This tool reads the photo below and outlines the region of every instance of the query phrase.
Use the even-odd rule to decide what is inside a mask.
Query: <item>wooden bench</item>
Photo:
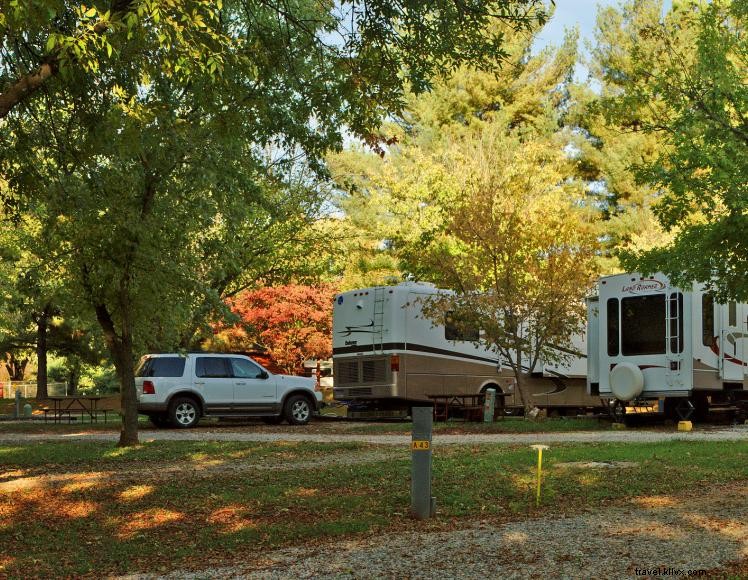
[[[483,393],[477,394],[456,394],[434,395],[427,395],[434,403],[434,421],[446,421],[457,416],[465,421],[474,420],[479,420],[482,414],[485,397]]]
[[[476,393],[472,394],[459,394],[427,395],[428,398],[434,402],[434,421],[446,421],[452,418],[460,418],[464,421],[482,421],[483,417],[485,400],[485,393]],[[496,392],[497,401],[506,398],[509,394]]]

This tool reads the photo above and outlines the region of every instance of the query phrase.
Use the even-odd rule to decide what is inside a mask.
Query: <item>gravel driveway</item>
[[[519,444],[576,442],[583,443],[616,442],[655,442],[679,440],[694,441],[725,441],[748,440],[748,426],[742,425],[732,427],[697,430],[690,432],[634,430],[622,431],[588,431],[548,433],[482,434],[471,433],[444,435],[434,434],[433,445],[454,445],[479,443],[494,444]],[[409,445],[411,435],[390,435],[329,433],[325,434],[306,432],[303,427],[272,433],[217,430],[140,430],[140,441],[160,440],[179,441],[226,441],[243,442],[303,441],[323,443],[357,442],[390,445]],[[0,443],[14,443],[81,440],[96,441],[117,441],[120,434],[112,432],[82,432],[49,434],[9,433],[0,434]]]
[[[149,575],[128,577],[141,579],[168,578],[401,578],[633,578],[637,569],[659,569],[658,575],[679,576],[679,571],[719,569],[748,557],[748,487],[744,483],[705,490],[701,494],[682,497],[658,496],[632,499],[629,503],[572,517],[546,517],[497,525],[485,522],[454,531],[421,533],[413,532],[384,535],[361,540],[347,540],[319,546],[271,551],[258,559],[256,554],[248,555],[248,565],[205,570],[195,573],[180,570],[163,577]]]

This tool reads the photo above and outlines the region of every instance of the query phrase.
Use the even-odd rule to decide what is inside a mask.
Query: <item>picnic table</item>
[[[481,421],[483,417],[483,410],[485,402],[485,393],[475,393],[471,394],[451,394],[427,395],[428,398],[434,402],[434,421],[446,421],[451,417],[459,416],[465,421]],[[509,396],[509,393],[496,393],[497,400]]]
[[[99,409],[99,401],[106,397],[100,396],[50,396],[45,399],[51,403],[51,407],[44,408],[45,423],[49,414],[51,413],[55,423],[61,421],[63,416],[67,414],[69,424],[72,420],[72,415],[76,414],[80,415],[81,419],[87,414],[92,422],[98,422],[98,411],[104,411],[105,423],[107,419],[107,413],[111,408]]]

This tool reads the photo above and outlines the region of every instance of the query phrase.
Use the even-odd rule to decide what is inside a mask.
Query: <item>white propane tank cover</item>
[[[609,380],[611,391],[619,401],[629,401],[635,398],[642,392],[644,380],[642,372],[639,367],[631,363],[625,362],[618,364],[611,370]]]

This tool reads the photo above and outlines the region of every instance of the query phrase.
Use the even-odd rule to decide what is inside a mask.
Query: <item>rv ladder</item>
[[[373,349],[375,353],[383,353],[383,347],[384,313],[385,291],[385,287],[378,286],[374,290],[374,323],[373,327],[374,333],[372,343]]]
[[[674,354],[679,354],[680,350],[680,345],[679,322],[681,317],[679,296],[679,292],[674,292],[668,295],[667,301],[666,324],[666,332],[668,341],[669,351]]]
[[[666,379],[668,384],[672,386],[675,377],[679,375],[682,359],[682,348],[680,332],[679,333],[681,316],[679,295],[681,296],[680,292],[674,291],[669,294],[667,298],[666,319],[666,335],[668,359],[668,365],[666,369]]]

